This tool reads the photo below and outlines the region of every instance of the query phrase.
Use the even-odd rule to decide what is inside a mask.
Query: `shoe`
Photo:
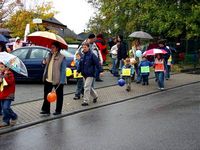
[[[50,115],[50,112],[42,111],[41,110],[40,114],[45,115]]]
[[[96,79],[97,82],[103,82],[103,80],[101,79]]]
[[[142,83],[142,85],[145,85],[145,83]]]
[[[60,112],[54,112],[53,115],[60,115],[62,113]]]
[[[0,129],[1,128],[8,126],[9,126],[9,124],[4,122],[3,121],[0,125]]]
[[[158,87],[159,90],[162,90],[160,89],[162,88]]]
[[[169,78],[166,78],[166,80],[169,80]]]
[[[85,102],[84,102],[80,105],[84,106],[88,106],[89,104]]]
[[[16,125],[18,119],[17,118],[15,119],[11,119],[10,122],[11,127],[12,126]]]
[[[80,99],[80,96],[76,96],[72,99],[76,100]]]
[[[160,88],[160,90],[164,90],[164,88]]]
[[[99,97],[97,97],[93,99],[93,103],[96,103],[98,98]]]
[[[149,85],[149,82],[147,82],[146,85]]]
[[[131,89],[126,89],[127,92],[131,91],[129,90]]]

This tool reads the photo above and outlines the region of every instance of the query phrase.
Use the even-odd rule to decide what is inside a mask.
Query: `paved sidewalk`
[[[150,81],[150,85],[148,86],[144,86],[140,84],[132,83],[132,91],[128,92],[125,89],[125,87],[121,87],[117,86],[118,85],[103,88],[97,89],[99,96],[97,104],[93,104],[92,101],[88,107],[82,107],[81,104],[82,100],[73,100],[74,94],[67,95],[64,97],[63,110],[62,115],[55,116],[51,115],[45,117],[39,114],[42,104],[43,100],[36,101],[20,104],[13,105],[13,109],[18,115],[19,116],[17,125],[0,129],[0,134],[12,131],[18,129],[26,127],[46,121],[77,113],[77,112],[81,112],[86,110],[96,108],[110,104],[111,104],[134,98],[140,96],[154,93],[158,92],[162,92],[157,89],[157,84],[155,83],[155,79],[151,79]],[[165,81],[165,86],[166,90],[169,89],[179,86],[185,85],[197,82],[200,82],[200,76],[198,75],[188,74],[180,73],[182,74],[178,74],[172,75],[171,79],[167,81]],[[51,112],[53,113],[55,109],[55,104],[53,103],[51,107]]]

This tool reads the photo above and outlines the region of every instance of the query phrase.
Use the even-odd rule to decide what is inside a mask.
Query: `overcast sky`
[[[68,28],[72,30],[77,34],[84,31],[84,28],[85,30],[87,26],[86,25],[88,22],[91,16],[93,16],[94,11],[95,11],[93,7],[89,4],[88,5],[87,0],[23,0],[21,1],[25,4],[26,8],[29,8],[44,2],[49,2],[47,1],[53,2],[53,6],[56,11],[58,11],[58,14],[56,14],[55,18],[59,20],[62,23],[66,25],[67,25]]]
[[[90,18],[93,14],[95,10],[93,9],[91,5],[88,4],[86,0],[52,0],[55,8],[55,10],[59,11],[59,13],[54,17],[64,24],[67,25],[68,28],[72,30],[76,33],[79,34],[77,33],[83,32],[83,30],[87,28],[86,24],[89,20]]]

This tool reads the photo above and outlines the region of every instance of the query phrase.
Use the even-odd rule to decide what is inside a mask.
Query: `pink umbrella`
[[[166,54],[167,52],[166,51],[162,49],[157,49],[156,48],[148,50],[143,53],[143,56],[147,56],[159,54]]]

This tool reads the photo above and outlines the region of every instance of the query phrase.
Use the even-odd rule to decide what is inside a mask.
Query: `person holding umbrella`
[[[14,101],[15,87],[15,81],[13,72],[9,70],[9,68],[5,66],[1,61],[0,63],[0,97],[0,102],[2,106],[3,114],[3,122],[4,123],[0,124],[0,128],[3,127],[5,127],[11,125],[15,125],[18,117],[17,118],[17,114],[11,109],[11,102]]]
[[[158,89],[163,90],[164,90],[164,69],[165,71],[164,61],[163,54],[158,53],[158,54],[155,55],[155,61],[154,63],[155,73],[158,85]]]
[[[56,109],[53,115],[57,115],[61,114],[62,110],[63,102],[63,89],[64,85],[66,82],[65,69],[66,71],[66,60],[64,56],[60,53],[61,48],[59,42],[53,42],[51,48],[51,52],[44,62],[46,64],[43,76],[44,86],[44,101],[41,110],[40,114],[49,115],[50,115],[50,102],[48,102],[47,97],[48,93],[52,91],[53,88],[57,89],[56,90],[57,98],[56,105]]]

